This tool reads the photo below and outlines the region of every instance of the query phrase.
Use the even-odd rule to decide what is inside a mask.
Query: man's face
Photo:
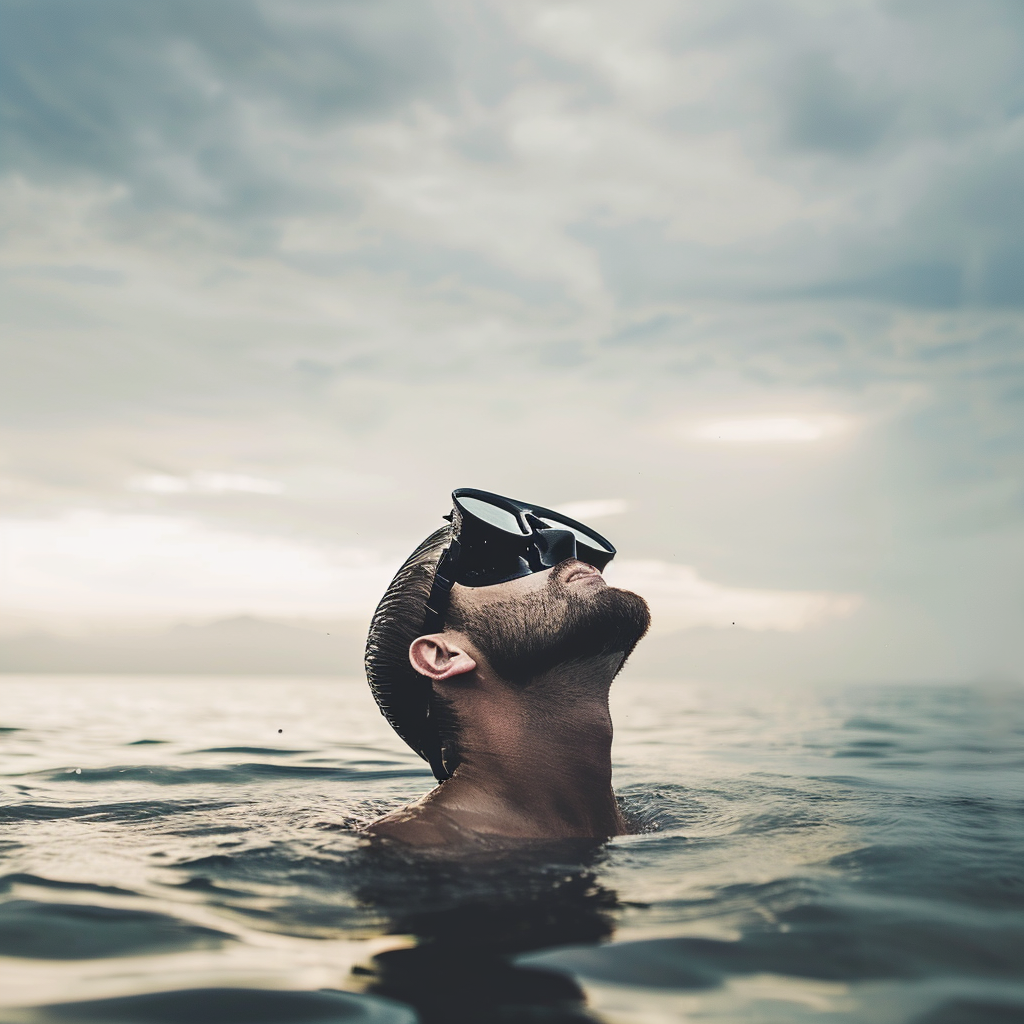
[[[647,630],[651,616],[644,598],[631,592],[608,586],[599,570],[581,561],[572,558],[549,570],[493,586],[472,588],[455,585],[448,620],[449,626],[467,634],[494,669],[504,679],[521,685],[559,666],[584,659],[621,653],[624,660]]]

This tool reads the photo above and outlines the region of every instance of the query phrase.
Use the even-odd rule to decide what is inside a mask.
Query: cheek
[[[551,571],[547,570],[503,583],[475,588],[456,585],[452,593],[452,601],[466,614],[478,614],[489,609],[516,603],[533,601],[539,594],[544,593]]]

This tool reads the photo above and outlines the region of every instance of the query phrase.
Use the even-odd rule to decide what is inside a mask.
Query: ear
[[[476,661],[461,647],[452,641],[451,637],[442,633],[420,636],[410,644],[409,655],[410,663],[418,673],[436,682],[442,681],[473,671],[476,667]]]

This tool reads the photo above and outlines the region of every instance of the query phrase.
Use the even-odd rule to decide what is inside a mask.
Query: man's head
[[[599,569],[578,557],[566,557],[550,568],[538,563],[536,570],[499,583],[472,586],[450,583],[440,630],[436,613],[427,613],[427,604],[437,593],[438,562],[445,556],[442,568],[450,564],[459,538],[443,527],[420,544],[394,578],[372,619],[366,650],[366,675],[382,712],[401,737],[429,763],[439,781],[449,777],[458,761],[458,718],[450,702],[438,692],[449,678],[481,672],[529,696],[546,678],[569,666],[601,663],[610,674],[603,673],[606,685],[647,630],[650,615],[645,601],[636,594],[607,586]],[[579,554],[587,556],[589,548],[583,543]]]

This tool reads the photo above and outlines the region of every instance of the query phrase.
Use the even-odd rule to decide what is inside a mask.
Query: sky
[[[676,675],[885,681],[1024,677],[1024,7],[1015,0],[665,3],[333,0],[151,4],[113,0],[0,0],[0,632],[94,630],[250,616],[301,622],[364,623],[397,565],[448,509],[451,488],[473,485],[579,513],[619,547],[608,578],[646,594],[655,615],[651,648]]]

